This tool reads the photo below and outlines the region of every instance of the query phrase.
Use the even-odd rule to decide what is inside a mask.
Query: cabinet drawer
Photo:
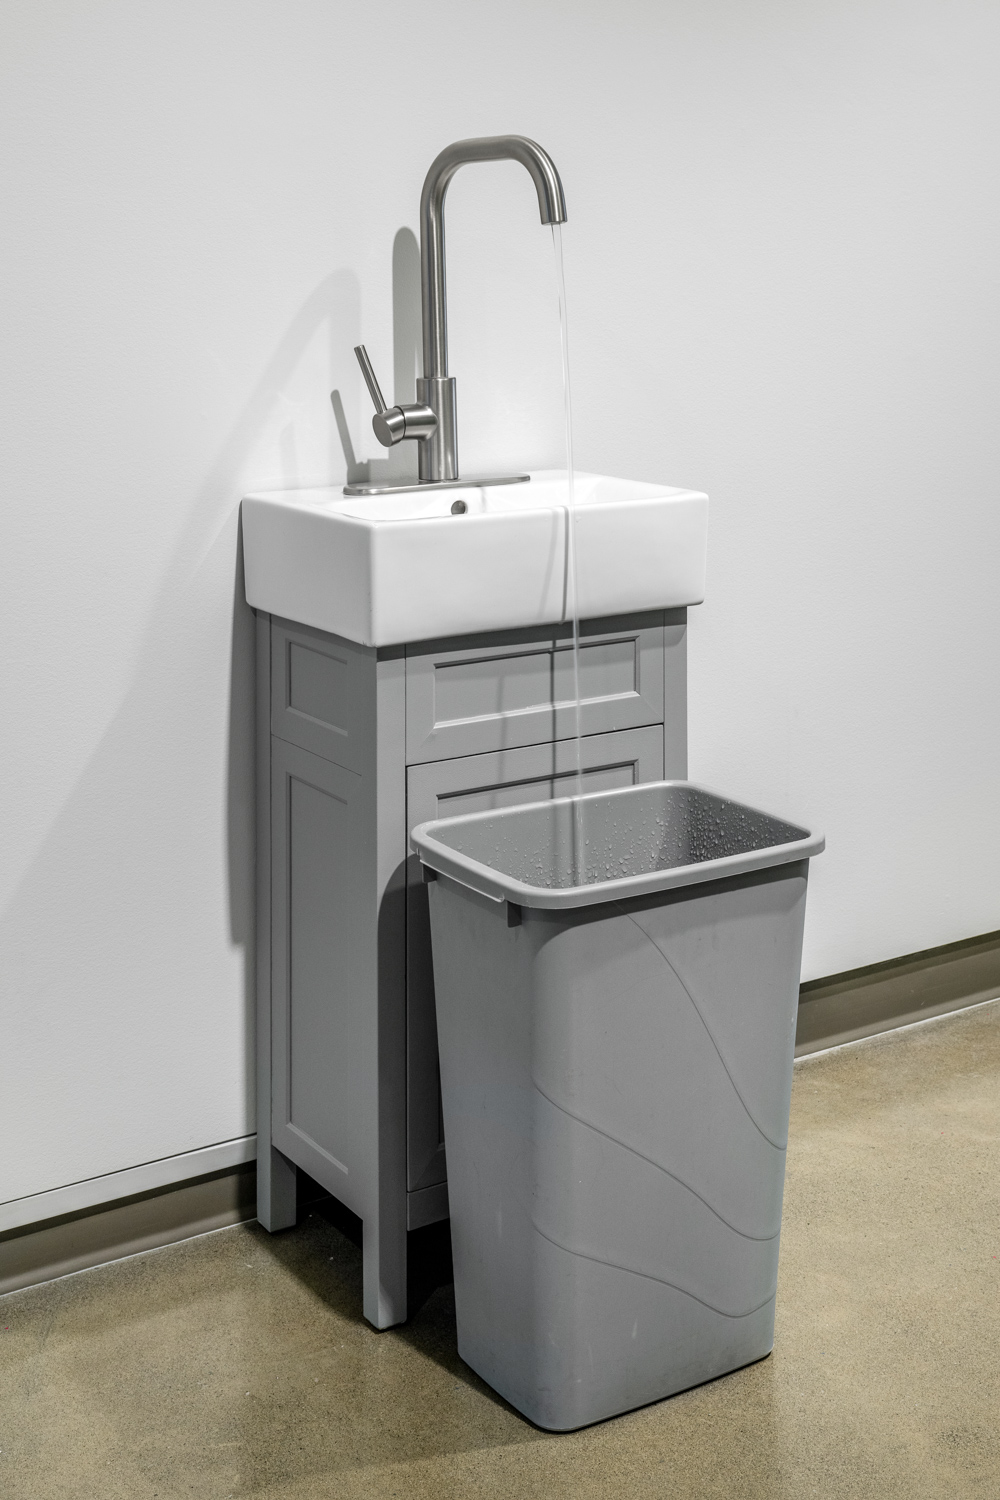
[[[576,740],[564,741],[409,767],[407,774],[407,819],[409,828],[431,819],[544,800],[573,793],[576,771]],[[584,791],[601,791],[663,778],[663,726],[653,725],[642,729],[585,737],[581,742]]]
[[[271,728],[274,735],[359,774],[370,768],[375,756],[375,651],[309,627],[273,619],[271,637]]]
[[[407,828],[433,818],[541,800],[571,792],[576,774],[576,742],[566,740],[553,744],[531,746],[448,761],[412,766],[408,769]],[[407,861],[407,1166],[409,1190],[425,1189],[444,1180],[446,1171],[441,1116],[431,949],[427,894],[416,855]],[[596,791],[661,779],[664,774],[664,738],[662,725],[584,738],[580,747],[585,791]]]
[[[565,739],[577,733],[571,625],[556,626],[543,633],[522,631],[407,647],[407,762],[413,764]],[[664,614],[658,614],[582,622],[580,659],[581,729],[584,735],[623,730],[664,721]]]

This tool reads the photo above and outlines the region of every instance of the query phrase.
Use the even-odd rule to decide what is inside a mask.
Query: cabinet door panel
[[[272,732],[278,737],[361,774],[372,764],[375,748],[375,714],[372,693],[375,651],[305,626],[275,620],[272,630]]]
[[[571,792],[576,776],[576,741],[562,742],[409,767],[407,828],[433,818],[541,800]],[[407,1047],[408,1185],[411,1191],[431,1186],[445,1178],[430,933],[426,891],[416,855],[409,858],[407,872]],[[588,737],[581,741],[584,790],[597,791],[661,779],[664,773],[664,742],[661,724],[635,730]]]
[[[407,759],[410,764],[537,744],[577,734],[571,626],[562,625],[542,634],[523,632],[407,648]],[[586,736],[662,722],[664,710],[663,613],[617,620],[586,621],[581,624],[580,675],[580,727]]]
[[[373,883],[358,865],[358,853],[373,841],[365,836],[370,823],[367,788],[362,778],[276,738],[272,742],[272,843],[274,879],[272,893],[272,1127],[274,1144],[351,1207],[357,1208],[371,1143],[364,1138],[371,1112],[363,1095],[364,1072],[356,1065],[364,1014],[378,1003],[373,987],[375,934],[374,903],[365,898]]]

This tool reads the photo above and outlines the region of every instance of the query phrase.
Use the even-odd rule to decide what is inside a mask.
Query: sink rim
[[[485,521],[492,519],[569,511],[569,500],[546,496],[534,499],[541,484],[553,484],[566,478],[567,470],[534,470],[528,478],[539,483],[535,489],[477,485],[471,480],[467,485],[423,487],[418,484],[382,495],[347,496],[339,486],[305,486],[300,488],[249,492],[243,497],[248,500],[280,503],[294,509],[329,515],[332,520],[356,522],[366,527],[391,527],[436,521],[444,523]],[[574,470],[574,482],[593,480],[597,485],[612,482],[642,488],[642,493],[592,499],[574,495],[573,511],[587,514],[664,501],[709,499],[705,491],[640,480],[628,479]],[[491,508],[460,513],[379,515],[374,512],[380,501],[399,503],[411,496],[449,504],[463,497],[465,491],[497,501]]]

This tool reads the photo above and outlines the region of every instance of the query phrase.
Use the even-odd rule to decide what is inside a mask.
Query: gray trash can
[[[823,849],[823,838],[689,783],[664,782],[426,823],[412,834],[428,881],[460,1356],[540,1428],[570,1430],[658,1399],[754,1361],[772,1348],[776,1277],[808,857]]]

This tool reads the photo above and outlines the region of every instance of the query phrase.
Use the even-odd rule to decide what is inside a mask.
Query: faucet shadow
[[[331,393],[330,398],[336,425],[342,448],[346,467],[346,478],[348,483],[365,483],[372,482],[372,460],[359,461],[356,455],[345,411],[341,392],[335,388]]]
[[[394,237],[392,262],[393,386],[389,404],[411,404],[415,399],[416,381],[422,346],[421,319],[420,260],[419,246],[411,229],[402,226]],[[357,457],[341,390],[333,389],[330,398],[345,464],[347,483],[417,484],[418,462],[414,443],[401,443],[386,451],[386,458],[361,460]],[[357,371],[353,370],[355,388]]]

